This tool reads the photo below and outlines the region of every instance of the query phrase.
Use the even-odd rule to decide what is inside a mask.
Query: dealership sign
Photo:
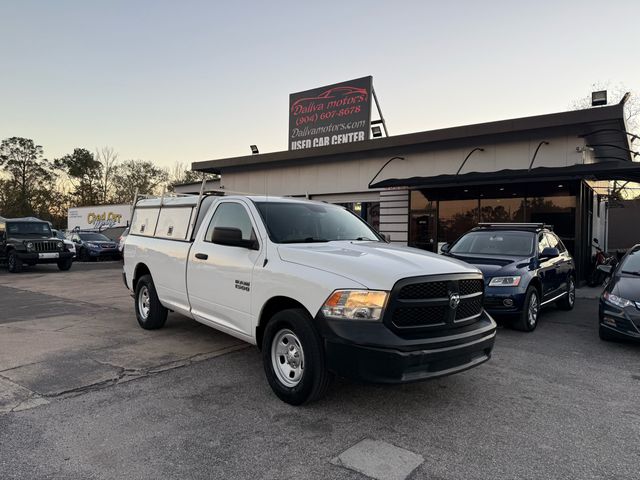
[[[111,205],[69,208],[68,211],[68,224],[67,228],[71,230],[75,228],[84,229],[103,229],[107,228],[128,226],[130,222],[131,210],[131,205],[122,204],[120,205]]]
[[[289,125],[289,150],[295,150],[369,140],[372,93],[372,76],[353,80],[297,93],[290,94]]]

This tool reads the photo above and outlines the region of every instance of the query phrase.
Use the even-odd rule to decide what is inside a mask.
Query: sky
[[[594,83],[621,84],[640,95],[640,2],[634,1],[438,1],[266,1],[55,0],[0,0],[0,140],[14,136],[28,137],[43,146],[46,158],[58,158],[78,147],[90,149],[112,146],[122,159],[152,160],[160,166],[251,154],[249,146],[255,143],[262,153],[287,149],[289,94],[370,74],[391,135],[568,110],[573,100],[590,95]]]

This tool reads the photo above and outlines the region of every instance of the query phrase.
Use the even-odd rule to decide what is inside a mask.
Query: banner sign
[[[94,229],[98,230],[107,228],[128,226],[130,222],[131,209],[131,205],[122,204],[120,205],[110,205],[70,208],[68,210],[68,231],[77,227],[81,229]]]
[[[296,150],[369,140],[372,93],[372,76],[353,80],[302,92],[290,94],[289,125],[289,150]]]

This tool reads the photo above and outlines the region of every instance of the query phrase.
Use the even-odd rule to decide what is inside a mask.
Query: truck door
[[[187,267],[187,287],[192,313],[196,319],[241,336],[252,336],[251,305],[251,284],[253,269],[260,255],[260,246],[257,240],[255,223],[246,205],[240,200],[223,200],[216,206],[212,216],[204,221],[190,251]]]

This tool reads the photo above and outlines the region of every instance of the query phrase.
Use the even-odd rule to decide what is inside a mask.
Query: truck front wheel
[[[162,328],[166,322],[168,311],[159,301],[151,275],[144,275],[137,281],[135,292],[135,308],[137,320],[140,326],[144,329],[150,330]]]
[[[316,400],[323,396],[331,382],[332,376],[326,367],[322,340],[312,324],[312,319],[308,313],[301,309],[288,309],[277,313],[273,316],[265,328],[262,345],[263,363],[267,379],[273,391],[281,400],[292,405],[299,405]]]

